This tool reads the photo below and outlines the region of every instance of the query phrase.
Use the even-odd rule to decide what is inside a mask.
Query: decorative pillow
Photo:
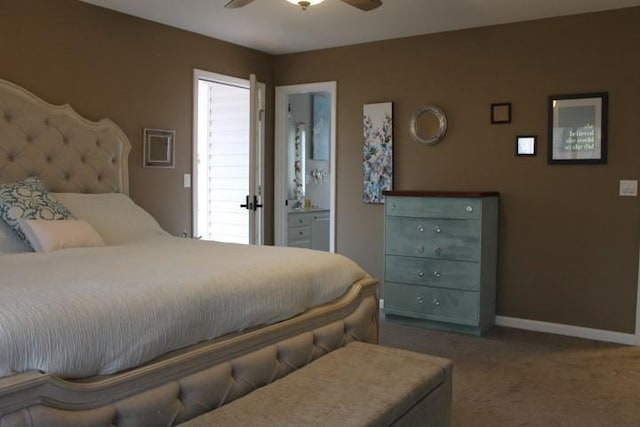
[[[168,235],[151,215],[132,201],[128,196],[120,193],[87,194],[71,193],[54,193],[55,197],[68,208],[76,218],[85,220],[101,235],[106,245],[118,245],[161,235]]]
[[[73,218],[71,212],[51,195],[41,181],[36,177],[31,177],[22,181],[8,184],[0,184],[0,218],[4,219],[10,227],[14,229],[20,238],[26,242],[28,242],[20,226],[19,219],[37,219],[56,220]]]
[[[19,222],[31,246],[38,252],[48,252],[67,248],[104,246],[104,242],[98,233],[84,220],[38,220],[20,219]]]
[[[28,252],[32,252],[32,249],[24,241],[20,239],[17,233],[2,219],[0,219],[0,255],[5,254],[21,253]]]

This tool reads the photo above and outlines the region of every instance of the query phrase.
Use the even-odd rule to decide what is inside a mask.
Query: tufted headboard
[[[10,82],[0,79],[0,183],[15,182],[31,176],[38,176],[52,192],[96,193],[117,192],[128,194],[128,157],[131,147],[129,140],[118,126],[109,119],[92,122],[78,115],[69,105],[55,106],[44,101],[28,91]]]

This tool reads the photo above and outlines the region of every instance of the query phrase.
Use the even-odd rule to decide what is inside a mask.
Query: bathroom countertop
[[[329,209],[327,208],[313,207],[309,208],[304,208],[296,209],[290,208],[288,212],[291,213],[297,213],[314,212],[329,211]]]

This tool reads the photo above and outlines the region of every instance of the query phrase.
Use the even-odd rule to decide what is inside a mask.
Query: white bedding
[[[69,249],[47,253],[31,253],[0,256],[0,377],[35,369],[69,378],[79,378],[115,372],[141,364],[169,351],[231,332],[291,317],[311,307],[333,300],[345,292],[352,283],[366,275],[354,262],[340,255],[294,248],[260,247],[209,242],[165,236],[160,236],[137,242],[118,246]]]

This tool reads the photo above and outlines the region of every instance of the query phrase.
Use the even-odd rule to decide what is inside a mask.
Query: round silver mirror
[[[447,130],[447,120],[445,114],[439,107],[432,105],[429,105],[418,108],[412,115],[410,125],[410,133],[412,138],[417,142],[426,145],[434,145],[441,141]]]

